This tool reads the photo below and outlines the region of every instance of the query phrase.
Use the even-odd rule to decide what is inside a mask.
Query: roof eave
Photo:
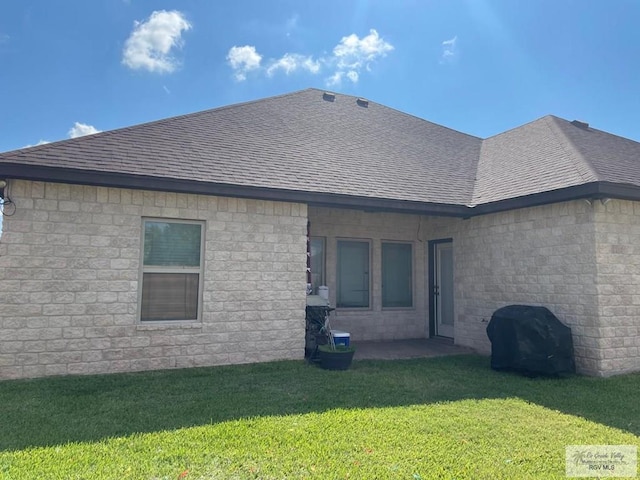
[[[359,196],[344,195],[241,185],[236,185],[169,178],[85,170],[6,163],[0,163],[0,178],[17,179],[119,188],[126,188],[190,194],[212,195],[263,200],[306,203],[311,205],[338,208],[360,209],[375,212],[389,212],[465,218],[579,199],[596,199],[613,198],[627,200],[640,201],[640,186],[608,182],[594,182],[472,206]]]
[[[0,163],[0,178],[18,179],[47,182],[98,186],[116,188],[126,188],[177,193],[211,195],[262,200],[307,203],[311,205],[338,208],[362,209],[368,211],[405,213],[425,215],[463,217],[468,216],[468,206],[439,203],[430,203],[393,199],[280,189],[263,187],[205,182],[172,178],[64,168],[5,163]]]
[[[487,203],[478,205],[469,209],[468,217],[483,215],[505,211],[550,204],[580,199],[587,199],[592,200],[608,198],[612,198],[625,200],[640,201],[640,186],[609,182],[597,181],[565,188]]]

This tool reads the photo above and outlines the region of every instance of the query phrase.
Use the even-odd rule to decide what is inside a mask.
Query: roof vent
[[[367,108],[369,104],[369,101],[363,98],[358,98],[357,101],[357,103],[359,106]]]
[[[588,128],[589,130],[589,124],[586,122],[581,121],[577,120],[573,120],[571,123],[575,126],[579,128],[587,130]]]
[[[323,94],[323,98],[324,100],[332,102],[335,101],[335,93],[325,92]]]

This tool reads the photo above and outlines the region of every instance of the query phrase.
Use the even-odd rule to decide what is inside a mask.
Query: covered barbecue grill
[[[496,370],[513,370],[530,376],[543,375],[550,375],[557,376],[575,373],[575,367],[571,329],[563,324],[551,311],[544,307],[520,305],[510,305],[495,311],[487,328],[487,334],[491,342],[491,367]]]

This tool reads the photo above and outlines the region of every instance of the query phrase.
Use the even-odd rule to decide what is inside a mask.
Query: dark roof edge
[[[469,209],[469,217],[517,209],[550,204],[579,199],[587,199],[591,200],[609,198],[628,200],[640,201],[640,186],[608,182],[602,182],[598,181],[530,195],[502,200],[494,202],[478,205]]]
[[[319,206],[360,209],[370,211],[381,211],[427,215],[463,217],[468,216],[468,207],[462,205],[440,204],[394,199],[344,195],[249,186],[214,183],[180,179],[95,171],[5,163],[0,163],[0,178],[17,179],[57,183],[88,185],[116,188],[126,188],[177,193],[211,195],[277,201],[304,203]]]
[[[464,218],[579,199],[598,199],[611,198],[640,201],[640,186],[608,182],[593,182],[550,191],[482,204],[473,207],[453,204],[428,203],[414,201],[322,193],[239,185],[221,184],[169,178],[51,167],[35,166],[20,164],[0,163],[0,178],[28,180],[46,182],[87,185],[117,188],[126,188],[177,193],[211,195],[276,201],[304,203],[317,206],[358,209],[375,212],[391,212],[424,215],[458,217]]]

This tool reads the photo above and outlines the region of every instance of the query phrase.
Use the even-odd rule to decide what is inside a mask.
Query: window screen
[[[382,243],[382,307],[413,307],[412,262],[412,245],[407,243]]]
[[[198,320],[199,310],[202,267],[201,255],[202,249],[202,223],[174,222],[144,220],[143,272],[142,276],[141,321],[180,320]]]
[[[317,293],[318,286],[325,285],[325,239],[322,237],[311,237],[310,241],[311,269],[311,280],[313,293]]]
[[[366,241],[355,241],[339,240],[337,244],[337,307],[348,308],[368,308],[370,303],[370,280],[369,271],[370,259],[369,255],[370,249],[370,244]]]

